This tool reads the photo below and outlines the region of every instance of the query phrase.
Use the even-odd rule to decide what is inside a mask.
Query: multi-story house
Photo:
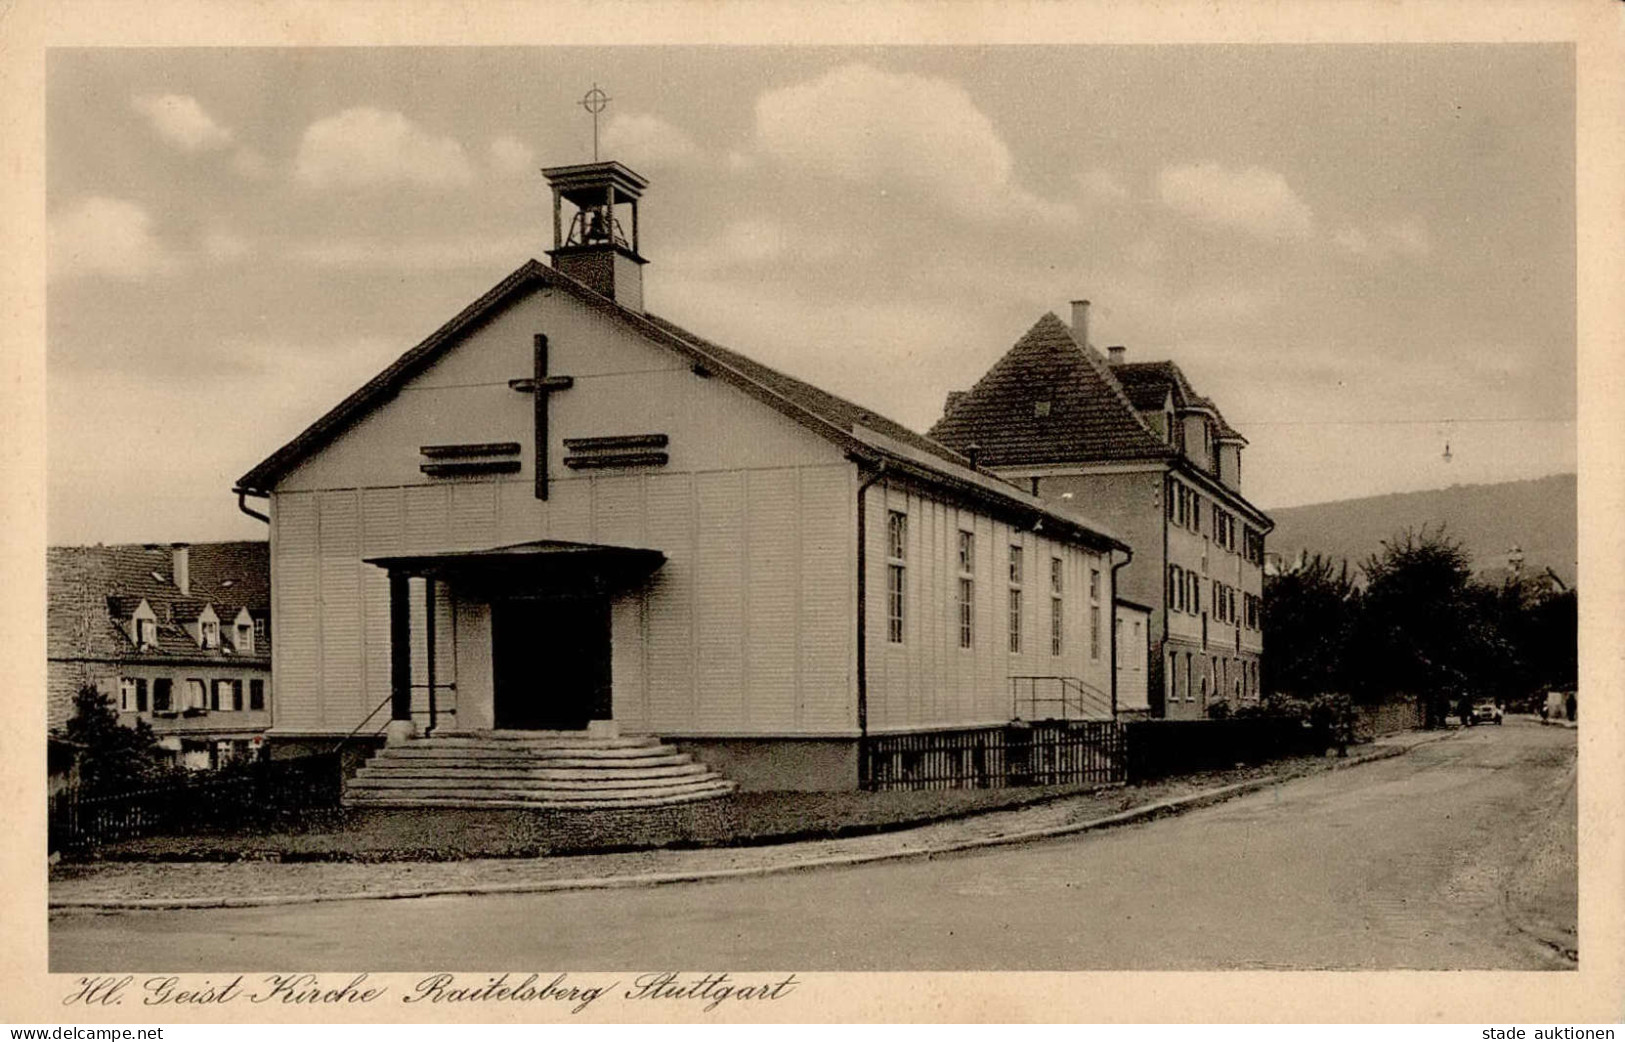
[[[60,732],[72,714],[75,694],[88,683],[111,699],[125,724],[145,719],[180,765],[203,769],[259,753],[271,718],[269,547],[264,540],[197,544],[54,547],[48,549],[48,723],[53,733]]]
[[[1112,528],[1134,548],[1116,587],[1119,598],[1150,607],[1147,683],[1151,713],[1174,718],[1203,717],[1217,701],[1237,705],[1257,699],[1262,648],[1262,572],[1265,538],[1273,523],[1241,493],[1242,452],[1247,440],[1226,422],[1215,403],[1197,394],[1173,361],[1128,363],[1124,347],[1111,347],[1104,357],[1088,341],[1088,301],[1076,301],[1071,327],[1047,313],[969,391],[949,393],[945,414],[929,434],[1064,511],[1079,511]]]

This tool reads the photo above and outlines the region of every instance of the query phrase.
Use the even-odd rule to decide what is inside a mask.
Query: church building
[[[576,736],[584,750],[673,748],[743,789],[848,789],[875,782],[864,753],[885,737],[997,728],[1054,714],[1112,716],[1114,571],[1131,557],[1128,544],[1073,512],[1061,512],[940,443],[644,311],[638,211],[646,180],[617,162],[545,169],[554,199],[551,264],[528,261],[240,479],[235,492],[269,501],[276,693],[268,738],[280,749],[327,747],[353,732],[388,731],[384,759],[423,749],[489,751],[493,741],[539,747]],[[449,802],[443,778],[421,792]]]

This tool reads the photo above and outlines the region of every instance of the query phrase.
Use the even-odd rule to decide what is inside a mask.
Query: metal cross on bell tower
[[[593,122],[593,160],[596,164],[599,160],[599,116],[606,109],[609,102],[613,99],[600,89],[595,81],[592,87],[580,100],[578,104],[591,114]]]

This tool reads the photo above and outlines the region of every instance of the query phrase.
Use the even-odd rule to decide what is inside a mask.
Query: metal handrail
[[[350,742],[384,706],[389,704],[393,699],[393,692],[390,693],[343,739],[329,751],[336,754],[346,747]],[[388,724],[388,720],[379,728],[374,730],[374,734]]]
[[[1080,678],[1060,675],[1038,675],[1034,676],[1011,676],[1012,719],[1036,718],[1041,706],[1058,706],[1060,715],[1045,717],[1049,719],[1116,719],[1109,696]],[[1059,694],[1052,696],[1039,696],[1039,682],[1051,683]],[[1028,687],[1025,697],[1020,693],[1023,682]]]

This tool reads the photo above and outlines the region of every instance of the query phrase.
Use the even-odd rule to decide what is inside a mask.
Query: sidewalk
[[[321,901],[616,888],[744,876],[933,855],[1060,836],[1146,820],[1218,802],[1300,776],[1401,755],[1421,744],[1450,737],[1452,730],[1393,734],[1350,750],[1347,760],[1299,761],[1286,768],[1253,770],[1251,776],[1217,785],[1213,777],[1174,780],[940,822],[906,830],[856,837],[749,847],[673,849],[542,858],[512,858],[443,862],[357,863],[337,862],[97,863],[52,873],[48,902],[53,914],[160,908],[248,907]]]

